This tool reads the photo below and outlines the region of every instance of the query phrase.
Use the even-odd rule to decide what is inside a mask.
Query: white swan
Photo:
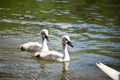
[[[56,51],[45,51],[41,50],[41,52],[37,52],[36,51],[35,56],[39,56],[41,59],[46,60],[51,60],[60,62],[69,61],[70,61],[69,52],[68,54],[67,44],[72,47],[74,46],[72,44],[69,36],[65,35],[66,36],[62,36],[62,44],[64,52],[64,56],[63,54]]]
[[[37,42],[29,42],[25,43],[21,45],[20,46],[21,50],[23,51],[34,52],[41,51],[42,47],[42,44],[41,44]],[[44,48],[47,52],[49,50],[47,46],[46,39],[48,40],[48,30],[47,29],[43,29],[41,32],[42,39],[42,43],[46,44],[45,48]],[[45,40],[45,41],[44,42],[44,40]]]
[[[104,72],[111,78],[114,80],[120,80],[120,72],[115,70],[115,69],[109,67],[102,63],[96,63],[97,66]]]

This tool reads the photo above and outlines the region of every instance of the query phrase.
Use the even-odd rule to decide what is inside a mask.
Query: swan
[[[70,61],[70,57],[68,52],[67,45],[71,46],[72,48],[73,46],[71,42],[70,37],[68,35],[64,35],[63,37],[62,35],[62,45],[64,52],[64,56],[63,54],[56,51],[45,51],[41,50],[41,52],[37,52],[36,51],[35,56],[39,56],[41,59],[46,60],[51,60],[60,62],[69,61]]]
[[[42,44],[41,44],[37,42],[29,42],[25,43],[21,45],[20,46],[21,50],[23,51],[34,52],[41,51],[42,47]],[[49,50],[47,46],[47,44],[46,40],[48,40],[49,42],[48,35],[48,30],[46,29],[42,29],[41,33],[42,39],[42,43],[46,44],[46,45],[44,49],[47,51]],[[44,40],[45,40],[45,41],[44,42]]]
[[[115,69],[112,68],[100,62],[101,63],[96,63],[97,66],[104,72],[111,78],[114,80],[120,80],[120,72],[115,70]]]

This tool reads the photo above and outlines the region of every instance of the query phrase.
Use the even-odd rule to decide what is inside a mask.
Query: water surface
[[[120,71],[120,16],[119,18],[120,12],[120,7],[119,0],[102,0],[98,1],[94,0],[93,1],[83,0],[26,0],[18,1],[20,0],[13,1],[15,0],[1,0],[0,5],[0,79],[3,80],[112,80],[108,76],[103,73],[95,64],[97,62],[102,62],[107,65],[119,71]],[[45,28],[49,30],[49,34],[50,42],[47,43],[50,47],[50,50],[56,50],[62,52],[61,41],[61,36],[66,34],[70,36],[73,44],[74,44],[74,48],[69,47],[69,51],[71,59],[68,66],[68,71],[64,71],[64,64],[55,62],[44,61],[34,58],[34,53],[26,52],[22,52],[19,47],[23,43],[30,41],[34,41],[41,42],[40,31]]]

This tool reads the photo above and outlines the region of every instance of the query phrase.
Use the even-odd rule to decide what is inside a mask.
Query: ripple
[[[44,26],[48,25],[49,26],[53,26],[54,25],[59,27],[64,28],[72,27],[71,24],[67,23],[55,23],[45,22],[41,22],[27,21],[20,20],[8,19],[1,19],[0,22],[11,23],[20,24],[33,25],[40,25]]]
[[[98,6],[92,6],[84,8],[86,10],[99,10],[101,8]]]
[[[8,11],[12,9],[8,8],[0,8],[0,10],[7,10]]]
[[[60,1],[52,0],[37,0],[35,1],[42,2],[57,2],[68,3],[70,1],[63,1],[65,0]]]

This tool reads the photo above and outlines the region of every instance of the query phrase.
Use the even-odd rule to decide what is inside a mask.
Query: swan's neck
[[[70,58],[67,47],[67,44],[64,44],[63,50],[64,48],[64,54],[63,61],[70,61]]]
[[[41,51],[49,51],[49,49],[47,45],[47,41],[48,40],[44,39],[42,41],[42,47]]]

